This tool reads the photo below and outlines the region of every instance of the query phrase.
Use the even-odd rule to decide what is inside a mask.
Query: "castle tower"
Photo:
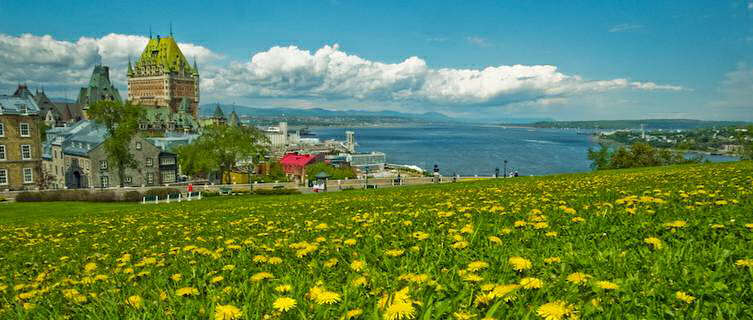
[[[187,99],[189,103],[189,112],[195,119],[198,115],[199,101],[199,75],[196,61],[191,67],[172,35],[162,38],[158,34],[157,38],[151,38],[140,57],[132,67],[129,61],[128,74],[128,100],[135,104],[144,106],[163,107],[169,108],[172,113],[178,112],[183,98]]]

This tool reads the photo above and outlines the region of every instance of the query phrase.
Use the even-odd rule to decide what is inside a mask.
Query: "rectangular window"
[[[161,157],[160,160],[160,165],[174,165],[175,163],[175,158],[173,157]]]
[[[8,183],[8,179],[7,170],[5,169],[0,169],[0,185],[7,185]]]
[[[151,185],[154,184],[154,173],[149,172],[151,173],[147,173],[147,185]]]
[[[5,135],[4,128],[4,124],[2,123],[0,123],[0,137],[4,137]]]
[[[19,127],[20,131],[20,136],[23,137],[30,137],[30,128],[28,123],[20,123]]]
[[[168,171],[162,171],[161,174],[161,179],[162,179],[161,183],[174,183],[175,181],[175,171],[171,170],[166,170]]]
[[[6,152],[5,145],[0,145],[0,160],[7,160],[6,156]]]
[[[136,142],[135,146],[136,148],[136,150],[140,150],[142,149],[142,145],[141,142]]]
[[[21,145],[21,154],[22,160],[30,160],[32,159],[31,146],[32,145]]]
[[[146,166],[149,167],[153,166],[153,159],[151,158],[146,158]]]
[[[23,182],[26,183],[33,183],[33,169],[31,168],[23,168]]]
[[[107,176],[102,176],[101,179],[101,187],[104,188],[109,188],[109,177]]]
[[[108,168],[108,164],[107,160],[101,160],[100,163],[100,169],[103,170],[107,170]]]

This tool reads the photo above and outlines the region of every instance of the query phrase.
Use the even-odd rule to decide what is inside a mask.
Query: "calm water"
[[[443,175],[449,175],[455,172],[462,175],[492,175],[497,166],[503,172],[504,160],[508,160],[507,170],[517,170],[520,175],[542,175],[546,174],[590,171],[590,162],[587,158],[587,148],[597,145],[589,135],[579,134],[573,130],[512,128],[484,126],[428,126],[424,127],[392,128],[362,128],[354,129],[359,152],[381,151],[387,154],[387,163],[402,164],[413,164],[430,171],[436,163]],[[323,140],[328,139],[345,140],[345,128],[318,128],[311,130]],[[729,161],[733,158],[713,156],[711,161]]]

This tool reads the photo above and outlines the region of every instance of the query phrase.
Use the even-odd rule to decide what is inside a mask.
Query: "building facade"
[[[38,188],[37,180],[41,174],[41,141],[40,130],[41,122],[39,118],[40,111],[31,94],[22,94],[11,96],[4,95],[0,96],[0,190],[28,190]]]
[[[130,143],[129,150],[138,163],[137,168],[129,168],[125,170],[123,186],[151,186],[163,184],[161,177],[161,150],[143,138],[136,136]],[[90,151],[87,156],[91,164],[96,165],[90,172],[94,185],[91,187],[98,188],[103,188],[116,187],[120,186],[120,182],[117,171],[113,165],[108,159],[103,143]],[[170,183],[175,182],[175,167],[168,173],[173,179],[163,183]]]
[[[199,103],[199,75],[196,61],[191,67],[171,35],[163,38],[158,35],[156,38],[151,38],[139,59],[133,66],[129,60],[127,75],[128,79],[128,100],[135,104],[156,108],[167,108],[172,112],[178,112],[183,97],[188,100],[188,112],[196,119],[198,115]]]

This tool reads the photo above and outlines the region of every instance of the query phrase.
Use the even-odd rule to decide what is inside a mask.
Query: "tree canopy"
[[[258,161],[267,150],[270,141],[257,128],[222,125],[213,125],[203,129],[201,136],[192,143],[177,148],[178,158],[183,172],[189,175],[208,174],[216,171],[219,177],[223,177],[226,172],[236,167],[239,161]]]
[[[588,159],[592,161],[592,168],[596,170],[615,169],[658,166],[684,163],[699,162],[701,159],[686,159],[682,153],[673,151],[666,149],[657,149],[645,143],[639,142],[628,147],[622,146],[614,150],[606,144],[601,143],[598,151],[590,147],[588,151]]]
[[[109,161],[117,172],[120,186],[122,187],[125,179],[125,170],[128,168],[138,168],[138,163],[129,149],[130,142],[138,132],[139,122],[143,115],[143,110],[140,106],[131,104],[129,101],[124,104],[117,101],[107,101],[103,100],[89,106],[87,113],[88,117],[106,128],[107,132],[107,136],[104,142],[104,148]]]

